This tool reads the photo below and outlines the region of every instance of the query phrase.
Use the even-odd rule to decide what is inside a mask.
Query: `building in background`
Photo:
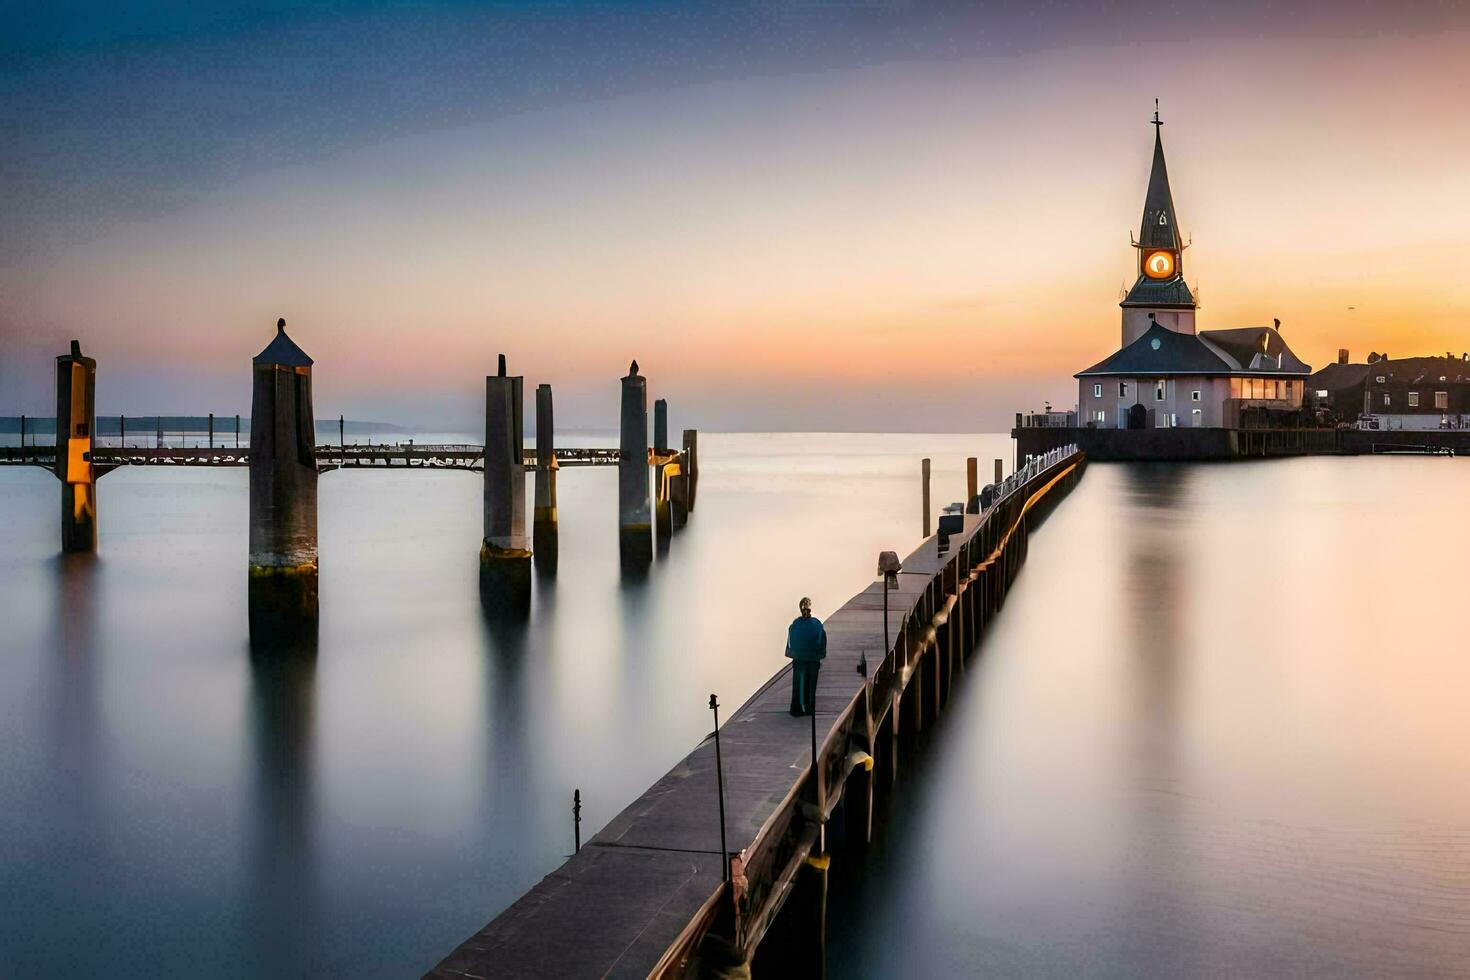
[[[1364,364],[1345,363],[1345,357],[1310,376],[1307,387],[1320,415],[1329,421],[1380,430],[1426,430],[1470,428],[1470,354],[1393,359],[1373,353]]]
[[[1278,319],[1273,326],[1200,331],[1196,330],[1197,299],[1183,277],[1183,253],[1188,246],[1180,235],[1161,139],[1161,122],[1156,110],[1154,153],[1139,235],[1134,243],[1138,258],[1138,279],[1122,300],[1122,344],[1117,353],[1075,375],[1079,383],[1078,414],[1081,425],[1097,428],[1262,427],[1299,423],[1310,368],[1293,353],[1280,335]]]

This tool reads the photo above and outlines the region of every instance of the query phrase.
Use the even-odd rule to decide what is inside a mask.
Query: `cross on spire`
[[[1156,133],[1162,128],[1162,124],[1159,113],[1159,99],[1155,97],[1155,111],[1153,117],[1152,124],[1156,126]]]

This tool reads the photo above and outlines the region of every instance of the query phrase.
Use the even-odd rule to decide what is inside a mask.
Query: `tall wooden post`
[[[686,510],[691,513],[695,509],[699,472],[698,449],[698,435],[697,430],[683,430],[684,469],[686,477]]]
[[[978,459],[974,457],[969,457],[966,461],[967,491],[966,496],[966,503],[978,494]]]
[[[318,615],[317,472],[315,456],[311,358],[286,335],[284,319],[279,319],[275,338],[253,359],[252,426],[250,454],[249,617],[252,643],[296,640],[302,633],[315,631]]]
[[[922,528],[922,537],[927,538],[932,534],[931,520],[930,488],[931,466],[930,458],[923,458],[921,464]]]
[[[504,354],[499,357],[498,375],[486,377],[484,484],[484,536],[481,551],[481,596],[486,606],[495,610],[520,613],[529,609],[531,560],[525,533],[525,494],[523,432],[523,377],[508,376]]]
[[[69,354],[56,358],[56,443],[55,472],[62,484],[61,511],[62,551],[89,553],[97,549],[97,529],[96,476],[92,462],[95,433],[95,385],[96,361],[81,354],[79,341],[72,340]]]
[[[669,475],[664,464],[660,464],[653,470],[655,531],[658,538],[666,542],[672,533]],[[656,456],[666,455],[668,451],[668,408],[666,399],[657,399],[654,404],[654,434],[653,451]]]
[[[533,547],[535,568],[544,575],[554,575],[557,569],[559,541],[556,483],[558,466],[554,446],[553,392],[550,384],[540,384],[536,393],[536,463],[533,523]]]

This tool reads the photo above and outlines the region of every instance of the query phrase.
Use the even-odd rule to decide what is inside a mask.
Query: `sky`
[[[636,357],[655,397],[670,399],[672,427],[735,430],[977,431],[1007,428],[1014,412],[1075,403],[1073,374],[1116,350],[1152,147],[1153,99],[1160,99],[1166,153],[1202,329],[1281,323],[1284,337],[1307,363],[1323,365],[1341,348],[1404,355],[1470,350],[1470,169],[1470,10],[1461,4],[1032,3],[953,6],[912,3],[328,3],[0,3],[0,414],[51,414],[53,357],[74,337],[99,361],[99,413],[249,414],[248,359],[270,341],[278,315],[314,359],[317,416],[383,420],[434,430],[479,431],[485,376],[503,351],[528,384],[552,383],[561,427],[614,428],[620,376]]]

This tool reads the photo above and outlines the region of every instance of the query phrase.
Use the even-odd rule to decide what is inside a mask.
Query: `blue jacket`
[[[797,617],[788,629],[788,640],[785,656],[798,661],[818,662],[824,659],[826,655],[827,637],[821,621],[813,616],[810,617]]]

